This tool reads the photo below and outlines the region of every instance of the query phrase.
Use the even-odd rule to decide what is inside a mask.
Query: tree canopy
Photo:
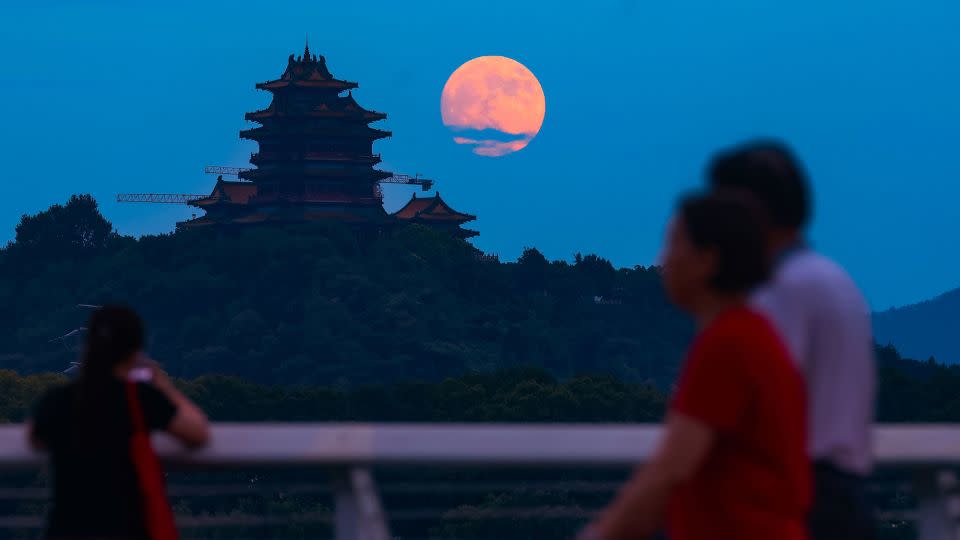
[[[116,237],[112,224],[105,219],[99,211],[97,202],[89,195],[73,195],[65,205],[55,204],[47,210],[34,215],[24,215],[15,230],[15,242],[8,248],[21,252],[24,257],[30,257],[46,261],[96,254],[105,248],[112,239]]]
[[[0,423],[23,421],[40,393],[66,378],[56,373],[75,361],[87,311],[77,304],[128,303],[143,313],[150,330],[150,352],[167,367],[183,390],[217,421],[655,422],[661,418],[693,325],[667,303],[656,268],[617,269],[601,256],[575,254],[571,261],[550,261],[531,247],[515,263],[490,260],[464,241],[415,225],[365,242],[337,224],[198,230],[136,239],[117,235],[89,196],[73,196],[68,203],[22,219],[13,242],[0,251],[0,357]],[[482,494],[471,500],[441,496],[450,509],[434,528],[415,523],[402,531],[414,538],[482,537],[525,538],[534,532],[546,538],[568,538],[583,520],[514,520],[498,523],[473,519],[491,510],[529,504],[570,507],[602,505],[604,495],[576,496],[565,490],[542,492],[525,489]],[[888,422],[960,422],[960,368],[903,359],[892,347],[880,347],[878,420]],[[177,513],[183,515],[302,513],[327,508],[311,496],[288,497],[281,493],[263,499],[218,497],[177,501]],[[884,538],[908,538],[913,533],[899,522],[881,529]],[[403,497],[403,504],[413,508],[438,503],[425,494]],[[208,529],[205,538],[235,537],[248,529],[235,527],[228,530]],[[321,531],[291,523],[280,527],[286,537]],[[195,472],[181,482],[200,481]]]
[[[435,380],[468,372],[533,365],[565,378],[584,372],[605,372],[629,380],[670,384],[693,326],[666,302],[656,268],[617,269],[597,255],[576,255],[573,261],[548,261],[537,250],[530,248],[515,262],[499,262],[485,257],[469,243],[426,228],[411,226],[373,240],[361,240],[337,223],[185,231],[137,239],[115,235],[89,196],[75,196],[66,204],[23,219],[15,241],[0,252],[0,299],[7,307],[0,315],[0,366],[26,373],[63,370],[76,358],[79,341],[74,337],[54,339],[84,325],[88,312],[76,304],[128,303],[141,312],[149,326],[150,352],[176,376],[193,377],[209,373],[234,375],[263,383],[362,384],[412,378]]]

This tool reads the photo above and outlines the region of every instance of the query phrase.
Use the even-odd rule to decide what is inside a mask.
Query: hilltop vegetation
[[[572,262],[546,260],[538,251],[529,248],[515,264],[488,260],[468,243],[415,225],[363,243],[338,223],[187,231],[138,239],[117,235],[89,196],[73,196],[68,203],[22,219],[13,242],[0,251],[0,367],[27,373],[63,370],[76,358],[79,342],[76,336],[50,341],[84,324],[88,312],[76,305],[126,301],[142,312],[150,328],[150,351],[174,376],[190,378],[209,373],[232,375],[265,384],[321,384],[352,385],[412,378],[431,381],[464,373],[536,365],[561,378],[585,372],[608,373],[628,381],[671,382],[692,328],[688,320],[667,304],[655,268],[615,269],[608,261],[593,255],[576,255]]]
[[[881,343],[891,343],[904,353],[912,357],[921,358],[933,357],[940,362],[953,364],[960,363],[960,342],[957,338],[957,322],[960,318],[960,289],[955,289],[926,301],[903,307],[895,308],[874,314],[873,322],[877,341]]]
[[[652,385],[620,381],[610,376],[580,376],[562,381],[540,369],[513,369],[484,374],[472,374],[437,382],[410,381],[346,388],[331,386],[268,386],[222,376],[208,376],[176,383],[217,421],[256,421],[601,422],[652,422],[661,418],[667,401],[665,393]],[[407,538],[529,538],[534,529],[542,539],[568,539],[582,524],[583,519],[538,517],[492,520],[487,512],[502,509],[557,507],[597,509],[607,503],[610,493],[573,491],[562,484],[581,480],[619,482],[626,471],[527,469],[434,470],[418,468],[378,472],[378,478],[384,482],[438,482],[441,486],[459,482],[501,482],[515,487],[476,492],[385,493],[389,510],[437,508],[435,520],[393,523],[396,536]],[[256,482],[263,487],[238,495],[175,498],[175,510],[180,516],[271,515],[300,515],[329,509],[330,499],[320,494],[284,495],[285,487],[326,482],[315,470],[298,468],[287,471],[170,474],[172,485]],[[879,412],[881,421],[960,421],[960,383],[960,368],[902,360],[893,349],[881,349]],[[63,375],[20,375],[0,369],[0,422],[24,420],[32,403],[46,387],[64,382]],[[229,538],[329,536],[327,525],[303,525],[293,521],[265,528],[242,525],[193,531],[193,538]],[[878,522],[878,539],[913,539],[912,530],[902,522]],[[884,492],[871,496],[880,509],[902,508],[903,494]],[[5,502],[8,515],[36,513],[36,503]],[[2,477],[8,486],[16,480],[34,486],[46,481],[35,477],[17,478]],[[15,538],[33,538],[35,534],[25,531]],[[557,482],[556,488],[544,488],[544,482]]]
[[[622,382],[606,375],[584,375],[561,381],[540,369],[518,368],[483,374],[472,374],[436,382],[408,380],[382,385],[363,385],[348,389],[329,386],[268,386],[219,375],[205,376],[187,381],[176,381],[180,388],[216,421],[284,421],[473,422],[493,421],[504,422],[659,422],[665,409],[666,398],[663,392],[650,384]],[[22,376],[7,370],[0,370],[0,422],[22,422],[28,415],[32,404],[48,387],[66,382],[65,376],[48,374]]]
[[[402,422],[656,422],[662,418],[668,398],[666,391],[650,384],[625,382],[609,375],[584,375],[562,380],[539,368],[513,368],[489,373],[477,373],[431,382],[408,379],[386,384],[359,385],[352,387],[304,385],[265,385],[221,375],[209,375],[176,383],[216,421],[353,421]],[[891,347],[878,348],[879,368],[877,406],[877,420],[881,422],[960,422],[960,367],[904,359]],[[49,387],[66,381],[66,376],[51,374],[22,375],[0,368],[0,422],[21,422],[27,417],[34,401]]]
[[[397,421],[652,422],[662,417],[682,352],[693,331],[689,321],[667,304],[655,268],[616,269],[600,257],[576,255],[572,262],[550,261],[531,248],[514,264],[487,259],[467,243],[416,226],[364,243],[337,224],[181,232],[138,239],[117,235],[89,197],[81,196],[21,221],[14,241],[0,252],[0,298],[7,308],[0,312],[0,423],[22,421],[43,390],[66,379],[48,372],[61,370],[77,357],[78,339],[50,340],[82,325],[88,313],[76,305],[123,301],[141,310],[150,327],[150,351],[179,379],[178,384],[217,421]],[[902,359],[893,347],[879,348],[878,420],[886,422],[960,422],[960,367]],[[532,527],[545,537],[567,538],[580,523],[532,520],[497,523],[462,519],[505,506],[523,504],[600,506],[604,497],[576,498],[566,491],[544,493],[521,490],[518,495],[491,493],[474,500],[443,500],[455,510],[435,530],[409,525],[411,537],[487,536],[526,537]],[[217,497],[178,503],[177,512],[184,515],[315,511],[321,503],[308,497],[286,498],[271,495],[258,502]],[[882,525],[883,538],[909,538],[908,527]],[[252,529],[208,530],[209,537],[251,536]],[[412,507],[433,503],[419,495],[404,502]],[[287,536],[304,532],[292,524],[281,528]]]

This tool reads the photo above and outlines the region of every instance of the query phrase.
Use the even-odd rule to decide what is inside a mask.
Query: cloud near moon
[[[540,130],[545,116],[545,97],[540,83],[530,70],[515,60],[500,56],[482,56],[466,62],[453,72],[444,86],[441,98],[441,111],[443,123],[457,133],[453,140],[458,144],[470,145],[477,155],[495,157],[518,151],[527,146]]]

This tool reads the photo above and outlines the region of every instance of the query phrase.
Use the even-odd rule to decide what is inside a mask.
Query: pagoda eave
[[[312,169],[308,167],[284,167],[286,168],[254,169],[241,172],[238,176],[242,179],[252,181],[272,180],[278,178],[288,178],[321,179],[343,183],[363,182],[370,181],[375,182],[390,177],[393,173],[372,169],[358,170],[345,168],[340,170],[320,169]]]
[[[328,137],[333,136],[345,139],[349,138],[352,139],[377,140],[392,137],[392,132],[364,126],[364,129],[354,132],[345,132],[333,130],[328,131],[326,130],[304,129],[297,131],[283,131],[270,126],[261,125],[261,126],[240,131],[239,136],[243,139],[253,140],[258,142],[272,137],[279,138],[283,138],[296,137],[300,138],[309,137]]]
[[[251,155],[250,162],[255,165],[281,165],[288,164],[292,161],[303,161],[313,163],[333,163],[337,164],[348,163],[353,163],[367,165],[375,165],[383,161],[379,155],[362,155],[322,153],[299,153],[289,156],[272,154],[256,153]]]
[[[276,195],[263,195],[257,198],[256,204],[279,207],[302,206],[320,208],[328,208],[332,206],[347,208],[364,208],[374,206],[381,206],[381,201],[375,197],[361,197],[341,195],[331,193],[327,194],[321,194],[292,197],[280,194]]]
[[[272,119],[276,118],[289,119],[296,119],[304,117],[315,118],[325,118],[338,119],[349,118],[362,119],[365,123],[369,123],[383,120],[387,118],[387,114],[376,112],[364,112],[360,114],[355,111],[312,111],[287,115],[278,113],[268,109],[252,112],[244,114],[244,120],[260,123],[261,119]]]
[[[178,223],[176,228],[181,229],[208,227],[240,226],[270,223],[291,223],[329,221],[333,221],[353,226],[383,226],[390,225],[390,221],[386,217],[366,212],[357,213],[348,209],[341,210],[319,206],[315,209],[307,208],[293,214],[255,211],[233,216],[223,216],[215,217],[205,216]]]
[[[186,204],[193,206],[204,208],[215,206],[218,204],[232,204],[226,201],[219,199],[206,198],[208,199],[201,199],[190,201]]]
[[[436,223],[447,223],[460,225],[477,219],[475,216],[463,214],[459,215],[446,215],[446,216],[430,214],[420,214],[411,220],[418,221]]]
[[[275,80],[256,84],[256,88],[262,90],[271,91],[281,90],[293,87],[304,88],[329,89],[331,90],[344,91],[359,88],[358,83],[354,82],[335,79],[329,80]]]

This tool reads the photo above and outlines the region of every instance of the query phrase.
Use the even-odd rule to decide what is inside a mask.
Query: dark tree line
[[[0,367],[27,373],[64,370],[77,357],[78,339],[51,340],[83,325],[88,312],[76,305],[126,301],[142,312],[150,327],[150,352],[176,376],[193,377],[210,373],[234,375],[263,383],[360,384],[412,378],[436,380],[464,373],[533,365],[565,378],[584,372],[606,372],[627,380],[668,384],[675,377],[677,362],[692,331],[689,321],[666,303],[656,268],[616,269],[600,256],[576,254],[572,262],[547,260],[536,249],[527,249],[515,264],[491,261],[466,242],[423,228],[412,226],[365,242],[337,224],[325,224],[186,231],[137,239],[117,235],[89,196],[74,196],[68,203],[22,219],[15,239],[0,254]]]
[[[118,235],[89,196],[74,196],[68,203],[22,219],[13,242],[0,252],[0,346],[0,422],[22,422],[40,393],[66,379],[57,373],[78,357],[76,339],[50,340],[82,325],[87,312],[75,305],[123,301],[141,310],[151,328],[151,352],[177,377],[182,388],[218,421],[652,422],[661,419],[683,350],[693,333],[690,322],[667,304],[655,268],[616,269],[600,256],[576,254],[571,262],[549,261],[535,249],[527,249],[515,264],[485,260],[470,244],[414,226],[367,243],[335,224],[184,232],[135,239]],[[576,496],[564,490],[521,490],[478,495],[474,500],[427,501],[424,494],[401,502],[412,508],[439,502],[454,506],[437,525],[412,525],[405,533],[420,537],[569,537],[582,520],[515,519],[500,523],[476,519],[487,511],[524,505],[597,507],[606,495]],[[960,421],[960,368],[902,359],[892,347],[880,347],[878,419],[885,422]],[[176,511],[183,515],[307,513],[329,509],[329,501],[277,492],[262,498],[179,500]],[[327,530],[289,524],[279,532],[292,537]],[[257,530],[207,530],[208,537],[253,536]],[[882,538],[909,538],[910,528],[885,527]]]
[[[233,376],[209,375],[178,381],[178,385],[217,421],[333,421],[434,422],[658,422],[664,413],[669,397],[667,392],[649,383],[628,382],[606,374],[582,375],[562,380],[542,368],[514,368],[492,372],[467,374],[438,381],[402,380],[384,384],[367,384],[348,386],[268,385],[251,382]],[[880,347],[878,372],[877,421],[886,423],[907,422],[960,422],[960,367],[904,359],[891,347]],[[21,422],[26,418],[34,401],[51,385],[66,383],[68,377],[57,374],[21,375],[9,370],[0,370],[0,422]]]
[[[651,384],[625,382],[609,375],[584,375],[562,380],[539,368],[517,368],[504,371],[470,374],[441,381],[411,381],[342,387],[255,384],[230,376],[205,376],[177,383],[217,421],[292,421],[561,422],[655,422],[663,416],[668,396]],[[621,481],[626,471],[510,471],[400,471],[381,477],[389,482],[506,482],[516,486],[513,490],[455,496],[445,493],[387,496],[388,509],[447,508],[430,521],[397,524],[398,531],[419,538],[527,538],[532,530],[544,538],[569,538],[584,518],[517,517],[491,520],[489,512],[520,507],[597,509],[609,499],[610,493],[574,493],[566,489],[536,487],[546,482],[590,480]],[[901,359],[893,348],[880,348],[878,419],[883,422],[960,422],[960,368]],[[327,480],[300,469],[284,472],[176,475],[171,481],[178,484],[251,482],[254,478],[278,488],[252,491],[249,495],[177,499],[176,508],[180,515],[298,515],[331,509],[329,498],[315,495],[284,496],[283,485],[322,484]],[[0,422],[23,421],[37,397],[49,386],[66,382],[64,375],[22,375],[0,369]],[[268,530],[277,537],[329,536],[327,526],[290,524]],[[192,536],[207,538],[254,537],[265,531],[251,528],[228,527],[195,532]],[[879,523],[881,539],[913,539],[912,528],[900,522]],[[901,506],[903,494],[885,492],[872,496],[883,509]],[[10,513],[36,513],[41,506],[18,503],[8,509]]]

